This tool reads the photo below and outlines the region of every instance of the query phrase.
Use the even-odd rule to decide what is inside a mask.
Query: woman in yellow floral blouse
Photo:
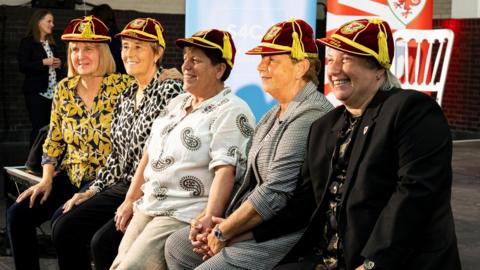
[[[110,127],[113,112],[118,96],[131,81],[127,75],[111,74],[115,69],[115,64],[107,43],[109,42],[108,29],[97,17],[87,16],[72,20],[65,30],[61,40],[68,41],[68,77],[58,83],[54,94],[49,133],[43,147],[44,153],[42,158],[43,174],[41,182],[24,191],[17,199],[16,203],[9,208],[7,214],[7,227],[13,253],[16,269],[39,269],[38,252],[35,227],[49,219],[53,221],[61,214],[63,205],[74,193],[87,188],[90,181],[94,179],[98,172],[104,165],[111,150]],[[59,171],[55,172],[56,167]]]

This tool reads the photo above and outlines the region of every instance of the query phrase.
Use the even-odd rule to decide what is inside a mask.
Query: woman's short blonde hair
[[[309,68],[302,78],[306,83],[311,82],[318,86],[319,83],[319,79],[318,77],[321,63],[319,59],[317,58],[304,58],[310,63]],[[291,57],[292,63],[296,63],[302,60],[297,60]]]
[[[106,74],[114,73],[116,68],[115,63],[109,47],[107,43],[92,43],[98,48],[99,52],[99,64],[97,69],[93,75],[96,76],[103,76]],[[73,67],[70,56],[72,51],[72,44],[77,42],[69,42],[68,45],[67,55],[68,71],[68,77],[72,77],[78,75],[78,74]]]

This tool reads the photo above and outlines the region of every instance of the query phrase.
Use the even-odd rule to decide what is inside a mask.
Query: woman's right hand
[[[116,228],[119,231],[125,232],[128,225],[133,215],[133,201],[126,199],[117,209],[114,219]]]
[[[95,192],[91,190],[87,190],[87,191],[79,193],[74,194],[71,199],[66,202],[63,207],[63,213],[65,213],[72,209],[75,205],[78,205],[84,202],[90,198],[95,194]]]
[[[51,57],[49,58],[44,58],[42,61],[43,65],[48,66],[53,66],[55,68],[59,68],[61,65],[61,59],[55,57]]]
[[[19,195],[16,201],[18,203],[19,203],[25,199],[30,198],[29,208],[32,208],[35,201],[38,195],[43,194],[41,201],[40,199],[40,204],[43,204],[47,199],[51,192],[52,188],[52,184],[51,180],[49,181],[42,180],[41,182],[35,185],[30,187]]]
[[[194,252],[201,254],[206,254],[208,251],[207,237],[213,225],[211,217],[207,216],[200,217],[202,218],[195,219],[191,222],[191,226],[189,236],[189,238],[193,247]]]

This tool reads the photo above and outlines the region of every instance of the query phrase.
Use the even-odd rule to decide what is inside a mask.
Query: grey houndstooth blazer
[[[284,207],[295,189],[301,166],[302,166],[306,149],[306,143],[311,123],[334,108],[325,97],[317,91],[317,86],[309,82],[288,105],[286,109],[280,117],[276,118],[281,106],[276,105],[264,115],[257,126],[249,152],[246,174],[240,186],[227,209],[227,216],[240,206],[243,201],[249,199],[256,211],[261,215],[263,220],[268,220]]]
[[[325,97],[317,91],[317,86],[309,82],[288,105],[285,111],[277,118],[280,108],[278,104],[267,112],[257,125],[248,156],[246,173],[226,212],[227,216],[234,212],[244,201],[249,200],[264,221],[273,217],[284,207],[295,190],[306,150],[307,139],[311,125],[314,121],[334,108]],[[274,239],[259,243],[254,240],[239,242],[223,249],[221,254],[227,262],[240,268],[253,269],[271,269],[283,258],[303,234],[303,230]]]

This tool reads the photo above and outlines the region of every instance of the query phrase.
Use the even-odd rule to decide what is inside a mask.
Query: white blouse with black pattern
[[[252,112],[246,103],[233,93],[228,87],[215,96],[203,101],[200,106],[188,113],[185,109],[190,106],[192,99],[191,94],[187,93],[180,95],[171,101],[167,108],[165,113],[154,122],[150,139],[146,146],[149,160],[144,172],[145,182],[142,187],[144,195],[134,203],[135,210],[151,216],[171,216],[181,221],[187,222],[196,217],[207,204],[210,188],[214,178],[214,168],[223,165],[229,165],[238,166],[246,160],[246,149],[254,130],[255,121]]]
[[[99,173],[97,178],[89,189],[99,192],[119,181],[126,181],[131,182],[136,169],[143,154],[145,143],[149,137],[153,121],[159,116],[161,112],[171,99],[183,92],[182,86],[182,82],[169,79],[163,81],[159,81],[159,77],[162,69],[159,69],[149,84],[144,90],[144,95],[137,110],[135,110],[135,98],[138,88],[138,84],[134,82],[131,86],[125,89],[119,97],[113,116],[111,127],[112,151],[108,157],[106,165]]]

